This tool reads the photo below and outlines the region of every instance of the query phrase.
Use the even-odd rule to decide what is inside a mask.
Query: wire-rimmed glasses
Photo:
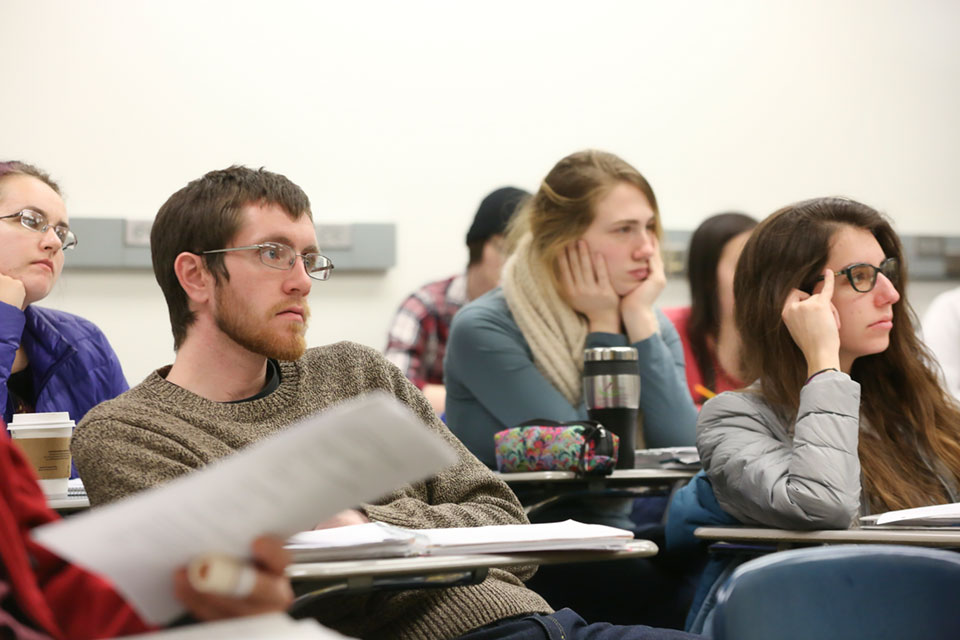
[[[295,266],[297,256],[303,259],[304,267],[309,277],[322,281],[328,280],[334,267],[332,261],[327,257],[318,253],[299,254],[291,247],[281,243],[269,242],[247,246],[213,250],[203,251],[202,254],[222,253],[247,250],[259,250],[260,262],[269,267],[280,270],[290,270]]]
[[[32,231],[40,233],[44,233],[51,227],[45,214],[31,209],[24,209],[16,213],[3,216],[0,216],[0,219],[5,219],[19,217],[22,226]],[[73,248],[77,245],[77,238],[74,232],[66,225],[57,225],[52,227],[56,236],[60,240],[62,250],[67,250]]]

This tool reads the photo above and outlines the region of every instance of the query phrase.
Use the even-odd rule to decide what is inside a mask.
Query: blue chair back
[[[811,639],[876,640],[896,639],[953,640],[960,638],[960,554],[950,551],[917,547],[878,545],[842,545],[801,549],[772,554],[746,563],[736,570],[718,594],[712,635],[715,640],[807,640]]]

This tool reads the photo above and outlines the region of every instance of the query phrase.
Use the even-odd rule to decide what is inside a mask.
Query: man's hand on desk
[[[314,529],[317,530],[362,524],[372,522],[364,514],[357,510],[353,509],[349,509],[340,512],[333,516],[329,519],[316,525]]]
[[[186,568],[179,569],[174,576],[174,594],[195,618],[203,621],[287,611],[293,600],[293,591],[284,571],[291,558],[283,546],[284,540],[270,537],[261,537],[254,541],[251,548],[254,564],[234,564],[244,576],[236,575],[232,585],[226,587],[234,595],[223,595],[223,585],[219,584],[209,588],[191,581]],[[201,560],[201,564],[218,561],[230,563],[230,559],[216,558]],[[201,575],[200,582],[209,584],[217,580],[204,581],[204,571],[212,568],[205,567],[198,569]],[[191,573],[197,570],[196,566],[191,566]]]

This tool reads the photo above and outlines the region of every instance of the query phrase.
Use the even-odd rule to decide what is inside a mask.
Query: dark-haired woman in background
[[[757,221],[744,213],[728,212],[709,217],[693,232],[688,251],[687,268],[691,306],[663,309],[675,326],[683,342],[687,384],[694,402],[699,406],[712,395],[741,387],[739,357],[740,343],[734,320],[733,282],[736,265],[741,251]]]

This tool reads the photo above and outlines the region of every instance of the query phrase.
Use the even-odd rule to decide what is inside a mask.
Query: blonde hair
[[[550,275],[553,287],[562,293],[557,265],[561,252],[584,234],[594,219],[596,203],[620,183],[627,183],[636,187],[644,194],[653,210],[657,238],[661,236],[662,230],[656,198],[648,182],[638,170],[614,154],[596,150],[585,150],[568,155],[557,163],[543,180],[536,194],[525,203],[510,224],[507,234],[508,249],[512,251],[527,232],[532,235],[531,250],[533,257],[545,273]]]

